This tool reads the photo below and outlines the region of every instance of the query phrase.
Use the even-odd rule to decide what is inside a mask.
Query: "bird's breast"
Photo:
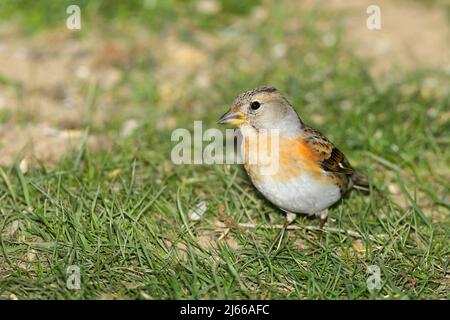
[[[297,213],[316,213],[328,207],[340,199],[341,195],[338,187],[332,180],[321,168],[315,155],[306,142],[299,138],[289,139],[280,137],[276,142],[274,136],[267,138],[257,134],[249,139],[249,135],[244,135],[241,147],[245,169],[256,188],[272,203],[284,210]]]
[[[325,183],[317,179],[312,175],[308,173],[301,173],[300,175],[292,177],[288,180],[284,181],[276,181],[271,179],[263,178],[255,180],[251,177],[253,183],[260,193],[264,195],[268,200],[283,210],[295,213],[303,213],[312,214],[317,213],[329,207],[341,198],[339,187],[334,184]]]
[[[249,174],[256,179],[263,176],[271,180],[282,182],[289,180],[293,177],[298,176],[303,173],[308,173],[314,176],[318,179],[326,178],[315,153],[304,139],[298,137],[294,138],[287,138],[271,133],[263,132],[265,133],[247,130],[243,136],[241,147],[241,155],[246,169]]]

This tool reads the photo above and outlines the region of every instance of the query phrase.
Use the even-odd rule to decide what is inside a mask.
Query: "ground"
[[[0,274],[0,297],[8,299],[52,298],[157,299],[163,298],[348,299],[450,299],[449,248],[450,221],[449,216],[450,43],[449,4],[444,1],[377,1],[382,13],[382,30],[366,29],[368,1],[284,1],[276,4],[269,1],[135,1],[123,2],[89,1],[6,1],[0,4]],[[283,215],[256,192],[240,165],[174,165],[170,159],[172,131],[177,128],[193,129],[193,120],[202,120],[204,128],[218,127],[216,122],[238,93],[263,84],[275,85],[288,96],[305,122],[319,129],[345,153],[353,165],[368,176],[373,187],[368,195],[355,190],[330,210],[327,231],[316,230],[319,221],[299,218],[279,242],[279,229],[267,227],[283,223]],[[66,29],[66,6],[76,3],[81,7],[82,27],[79,32]],[[78,266],[82,277],[79,291],[67,287],[68,266]],[[369,266],[380,268],[380,289],[368,290]]]

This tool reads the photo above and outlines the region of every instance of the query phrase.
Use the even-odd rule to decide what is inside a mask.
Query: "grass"
[[[97,127],[86,122],[87,134],[103,133],[115,142],[109,150],[91,150],[84,144],[53,167],[44,163],[23,175],[17,164],[0,169],[0,297],[26,299],[94,299],[98,298],[163,299],[450,299],[448,271],[449,255],[449,128],[450,93],[447,88],[428,89],[426,79],[448,80],[448,74],[438,70],[421,70],[411,73],[399,72],[380,81],[369,74],[367,65],[353,56],[340,42],[340,28],[331,34],[337,41],[324,45],[318,25],[320,11],[305,11],[299,33],[290,35],[285,22],[293,16],[288,7],[278,6],[268,22],[257,28],[248,18],[250,9],[227,12],[226,18],[240,23],[228,28],[208,17],[198,16],[180,23],[193,29],[176,30],[184,40],[193,41],[198,27],[214,25],[202,31],[223,37],[222,31],[244,33],[246,42],[231,42],[214,52],[216,65],[211,71],[214,82],[208,89],[191,88],[188,82],[179,89],[188,91],[166,106],[158,92],[158,84],[152,74],[136,75],[154,67],[151,60],[138,56],[131,65],[123,68],[123,81],[110,91],[86,89],[86,95],[108,96],[121,99],[116,89],[127,85],[131,92],[128,103],[142,106],[136,111],[143,119],[139,129],[126,139],[118,137],[124,114],[112,114],[105,125]],[[204,127],[213,127],[235,95],[249,88],[266,83],[274,84],[287,94],[304,120],[326,134],[370,180],[375,188],[367,195],[354,191],[330,211],[328,226],[357,231],[363,236],[359,239],[336,233],[295,230],[284,235],[280,246],[275,245],[279,230],[238,228],[235,224],[250,222],[261,224],[283,222],[283,216],[256,192],[240,166],[206,165],[173,165],[170,160],[171,130],[156,125],[170,116],[176,118],[176,126],[192,129],[194,120],[204,120]],[[41,33],[52,27],[35,17],[41,8],[20,12],[15,4],[8,7],[25,31],[39,26]],[[381,289],[370,292],[367,288],[367,267],[377,265],[381,271]],[[81,289],[67,289],[67,267],[77,265],[81,271]],[[201,221],[189,221],[188,212],[200,201],[206,201],[208,209]],[[276,43],[287,43],[289,50],[283,60],[267,59]],[[171,9],[167,16],[181,21],[193,2]],[[124,15],[118,20],[128,22],[136,7],[124,9],[118,4],[111,7],[112,15],[119,11]],[[316,220],[297,219],[296,226],[318,225]],[[40,1],[37,6],[51,6],[56,2]],[[247,58],[251,67],[234,63]],[[252,49],[242,57],[242,45]],[[152,100],[152,111],[142,107]],[[107,10],[104,25],[109,26]]]

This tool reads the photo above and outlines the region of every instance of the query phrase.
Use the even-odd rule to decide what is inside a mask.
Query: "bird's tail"
[[[351,178],[353,182],[353,188],[364,191],[368,192],[369,190],[369,186],[368,179],[362,174],[356,171],[354,171],[354,172],[351,177]]]

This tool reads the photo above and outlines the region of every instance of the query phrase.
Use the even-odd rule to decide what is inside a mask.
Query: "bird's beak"
[[[245,114],[240,111],[235,112],[233,111],[229,111],[223,115],[218,121],[219,125],[220,124],[239,125],[244,123],[246,120]]]

